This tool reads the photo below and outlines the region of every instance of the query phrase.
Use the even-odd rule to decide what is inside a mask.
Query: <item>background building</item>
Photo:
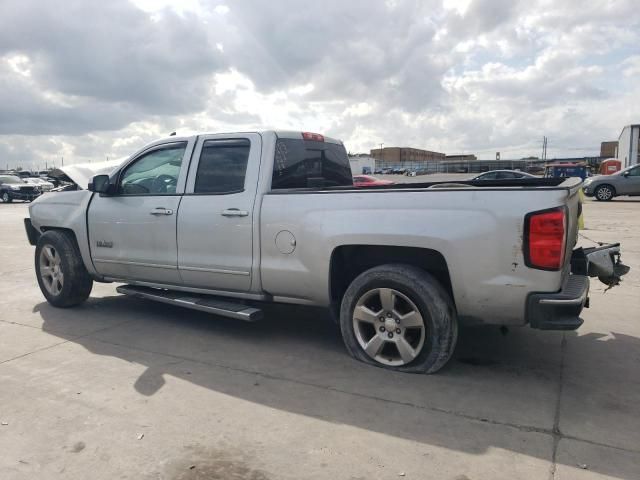
[[[620,135],[618,141],[618,148],[617,155],[614,156],[622,162],[622,166],[623,168],[640,163],[640,151],[639,147],[640,135],[640,124],[635,124],[633,125],[625,126]]]
[[[387,168],[406,168],[410,169],[425,168],[427,164],[444,160],[446,155],[442,153],[413,148],[403,147],[386,147],[381,149],[372,149],[369,154],[376,160],[376,169]]]
[[[472,154],[461,154],[459,155],[446,155],[446,160],[449,161],[460,161],[464,162],[469,161],[473,161],[478,160],[476,156]]]
[[[618,141],[604,141],[606,142],[601,142],[600,157],[607,158],[612,158],[616,157],[616,153],[618,146]]]

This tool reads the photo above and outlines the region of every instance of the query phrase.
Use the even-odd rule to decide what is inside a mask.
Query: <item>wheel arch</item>
[[[50,231],[57,231],[65,233],[70,234],[70,235],[77,246],[79,247],[79,244],[75,233],[71,228],[57,227],[45,226],[41,226],[40,229],[41,233],[43,234]]]
[[[95,281],[102,282],[104,281],[95,269],[88,246],[80,242],[79,242],[77,233],[72,228],[57,226],[51,226],[43,225],[39,227],[39,231],[43,234],[49,231],[58,231],[68,233],[77,246],[86,269]]]
[[[445,258],[439,251],[427,248],[379,245],[357,244],[337,246],[332,252],[329,273],[329,292],[331,303],[334,307],[339,305],[346,290],[353,280],[363,272],[377,266],[388,264],[405,264],[417,267],[429,273],[436,278],[455,303],[448,265]]]

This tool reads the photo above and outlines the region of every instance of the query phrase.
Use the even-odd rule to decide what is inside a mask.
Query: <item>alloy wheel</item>
[[[607,186],[603,186],[598,188],[597,194],[597,198],[600,200],[608,200],[612,198],[613,194],[612,190]]]
[[[62,264],[60,256],[53,246],[49,245],[45,245],[40,252],[39,263],[40,275],[44,285],[48,292],[52,295],[57,296],[61,293],[64,283],[64,274],[62,268]]]
[[[419,310],[413,301],[403,293],[391,288],[376,288],[365,293],[360,297],[353,311],[353,327],[356,338],[360,346],[369,357],[382,364],[392,366],[401,366],[411,363],[420,354],[426,338],[427,333],[424,320]]]

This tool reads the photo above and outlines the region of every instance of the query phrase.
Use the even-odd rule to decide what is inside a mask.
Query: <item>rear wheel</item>
[[[359,275],[347,289],[342,302],[340,320],[341,329],[346,348],[353,357],[369,364],[406,372],[434,373],[445,365],[453,353],[457,337],[457,318],[452,300],[436,279],[423,270],[407,265],[391,264],[373,268]]]
[[[92,289],[93,281],[82,262],[81,256],[74,237],[69,232],[55,231],[47,231],[39,238],[35,253],[35,266],[38,283],[43,294],[49,303],[57,307],[71,307],[86,301]]]
[[[608,201],[612,199],[615,195],[615,191],[612,186],[606,184],[598,187],[595,191],[595,196],[597,200],[602,201]]]

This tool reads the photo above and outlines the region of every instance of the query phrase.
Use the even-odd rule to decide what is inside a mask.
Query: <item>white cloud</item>
[[[380,143],[413,146],[453,153],[474,153],[489,159],[499,150],[503,157],[538,154],[541,136],[548,135],[551,155],[595,154],[602,140],[616,139],[622,125],[638,121],[640,18],[633,0],[583,2],[576,0],[477,0],[348,2],[327,0],[319,11],[317,4],[279,0],[228,3],[223,1],[113,0],[109,2],[5,0],[0,5],[0,86],[0,164],[50,161],[63,155],[66,162],[127,155],[149,140],[177,129],[181,132],[239,130],[274,127],[318,131],[344,139],[350,151],[367,151]]]

